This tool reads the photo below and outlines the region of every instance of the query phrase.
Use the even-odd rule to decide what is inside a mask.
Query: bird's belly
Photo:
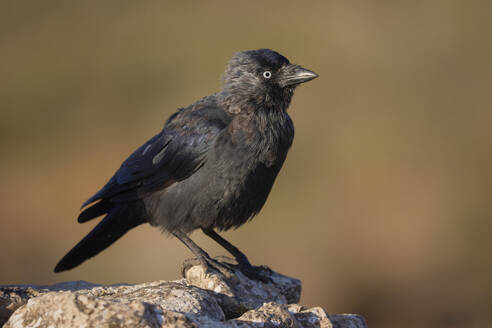
[[[171,186],[161,193],[150,195],[145,201],[151,224],[160,226],[169,233],[178,229],[187,232],[202,227],[224,230],[242,225],[259,211],[265,202],[278,172],[276,168],[269,167],[257,162],[244,160],[233,165],[210,161],[192,176]]]
[[[211,224],[211,227],[221,230],[225,230],[233,227],[237,227],[243,224],[261,210],[266,200],[274,182],[277,172],[274,168],[267,167],[261,163],[256,163],[252,166],[245,165],[240,168],[236,167],[235,169],[228,172],[217,182],[217,189],[222,191],[217,194],[215,206],[217,210],[217,215]]]

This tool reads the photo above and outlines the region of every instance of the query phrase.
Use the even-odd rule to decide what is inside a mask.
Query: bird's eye
[[[267,79],[271,78],[272,74],[270,71],[266,71],[263,73],[263,77]]]

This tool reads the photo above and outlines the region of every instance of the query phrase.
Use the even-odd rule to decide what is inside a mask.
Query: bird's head
[[[223,77],[224,84],[223,88],[228,97],[232,98],[237,105],[250,104],[257,106],[276,107],[280,106],[285,110],[290,102],[294,89],[300,84],[311,80],[317,77],[317,74],[298,65],[291,64],[288,59],[273,50],[267,49],[253,50],[238,52],[231,59]]]

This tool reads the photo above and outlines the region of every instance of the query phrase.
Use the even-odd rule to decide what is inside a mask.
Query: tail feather
[[[56,266],[54,271],[59,272],[72,269],[88,259],[98,254],[109,246],[131,229],[146,222],[141,219],[142,215],[136,215],[135,210],[128,212],[128,206],[121,205],[112,208],[106,217],[86,236],[71,250],[64,256]]]
[[[111,209],[112,205],[109,200],[105,199],[103,199],[87,208],[80,213],[78,218],[78,222],[81,223],[85,222],[102,215],[109,212]]]

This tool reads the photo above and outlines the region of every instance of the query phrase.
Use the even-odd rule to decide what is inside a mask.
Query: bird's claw
[[[216,272],[226,276],[231,274],[227,274],[232,270],[224,263],[222,263],[214,259],[209,257],[205,257],[201,258],[197,257],[197,258],[186,259],[183,264],[182,269],[182,276],[186,278],[186,273],[191,267],[196,266],[202,266],[206,273],[211,272]]]
[[[249,279],[259,281],[266,284],[274,282],[270,277],[272,271],[268,267],[262,266],[254,266],[248,263],[234,264],[218,261],[215,259],[209,257],[207,258],[191,258],[184,261],[182,268],[182,276],[186,278],[186,273],[191,267],[199,265],[205,269],[205,272],[216,272],[228,277],[234,274],[234,270],[240,271],[242,273]]]
[[[264,283],[273,283],[273,280],[269,277],[268,273],[271,273],[271,270],[268,268],[263,266],[243,265],[239,264],[235,267],[240,271],[247,277],[252,280],[260,281]]]

